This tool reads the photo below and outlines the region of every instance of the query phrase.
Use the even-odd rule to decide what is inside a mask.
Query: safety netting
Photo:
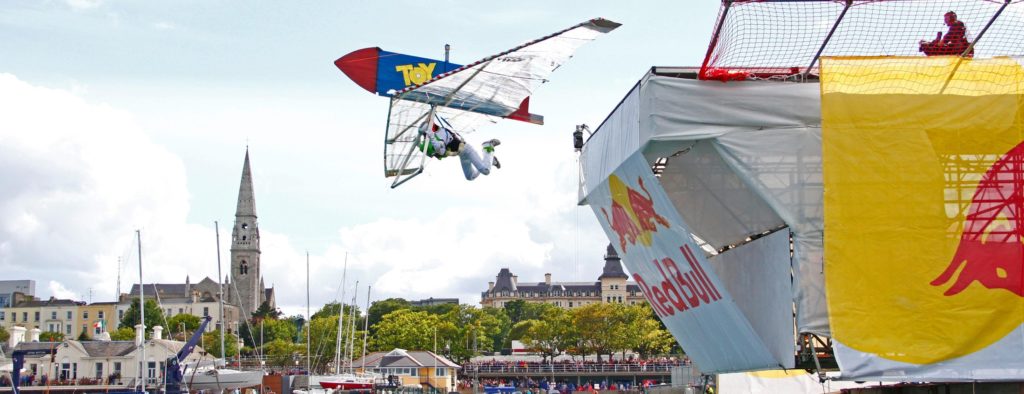
[[[1024,55],[1024,5],[1021,1],[967,0],[805,0],[801,1],[785,0],[724,0],[720,9],[719,16],[701,71],[703,79],[745,79],[753,77],[784,77],[796,75],[817,75],[819,56],[887,56],[970,55],[981,57]],[[954,12],[956,22],[947,25],[946,15]],[[974,45],[968,53],[964,51],[970,44]],[[966,34],[959,34],[961,26]]]

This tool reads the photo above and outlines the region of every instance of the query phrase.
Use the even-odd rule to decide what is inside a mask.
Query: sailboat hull
[[[263,371],[243,371],[224,369],[209,369],[211,370],[197,372],[194,376],[186,376],[186,380],[189,384],[190,390],[229,390],[257,386],[261,385],[264,374]]]

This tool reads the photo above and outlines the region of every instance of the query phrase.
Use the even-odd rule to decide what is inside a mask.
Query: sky
[[[608,241],[589,206],[576,206],[578,170],[571,134],[577,123],[595,128],[651,66],[700,66],[718,10],[719,1],[531,1],[501,2],[433,1],[343,2],[46,0],[5,4],[0,19],[0,151],[0,279],[35,279],[37,296],[109,302],[139,280],[139,266],[135,230],[141,233],[143,278],[146,283],[178,283],[218,277],[215,221],[219,222],[222,274],[227,276],[230,238],[244,154],[250,152],[261,235],[262,267],[266,285],[275,287],[278,306],[288,314],[305,313],[307,282],[312,309],[341,297],[343,269],[349,299],[358,280],[359,305],[365,304],[367,285],[372,285],[371,298],[454,298],[473,305],[501,268],[510,268],[522,282],[541,281],[551,272],[554,281],[597,281]],[[472,182],[464,181],[457,159],[430,163],[425,174],[394,190],[382,172],[383,136],[389,102],[358,87],[333,66],[333,60],[355,49],[377,46],[389,51],[442,59],[444,44],[451,44],[451,61],[465,64],[596,16],[624,24],[620,28],[579,49],[531,98],[531,112],[545,115],[544,127],[506,120],[467,136],[472,144],[499,137],[502,168]]]

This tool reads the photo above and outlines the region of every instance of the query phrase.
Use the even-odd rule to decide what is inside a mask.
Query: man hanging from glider
[[[390,187],[394,188],[423,173],[428,157],[439,159],[450,156],[459,156],[466,178],[472,181],[481,174],[488,175],[492,167],[501,168],[493,154],[499,140],[493,139],[482,144],[482,153],[466,143],[462,136],[473,132],[481,126],[507,119],[542,125],[544,117],[529,112],[530,98],[536,88],[548,81],[548,76],[570,58],[577,48],[617,28],[621,24],[598,18],[589,20],[469,64],[463,65],[442,61],[387,52],[375,47],[356,50],[336,60],[335,65],[359,86],[373,93],[390,98],[387,127],[384,132],[384,176],[394,179]]]
[[[959,56],[965,52],[970,45],[970,43],[967,38],[967,30],[965,24],[958,19],[955,12],[949,11],[944,16],[944,22],[949,28],[945,36],[938,32],[934,41],[921,41],[919,44],[919,51],[925,53],[926,56],[953,55]],[[972,47],[971,51],[964,56],[968,57],[974,57],[974,52]]]
[[[489,175],[491,167],[500,168],[500,163],[494,155],[494,147],[500,145],[499,139],[492,139],[482,143],[483,157],[471,146],[467,145],[464,138],[454,131],[449,123],[438,115],[434,114],[434,122],[425,122],[420,126],[419,130],[424,140],[420,147],[421,152],[425,148],[426,155],[440,160],[449,156],[459,156],[464,174],[467,180],[473,180],[481,174]]]

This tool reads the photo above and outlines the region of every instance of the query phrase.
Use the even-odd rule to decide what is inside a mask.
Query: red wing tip
[[[377,77],[376,72],[380,49],[379,47],[370,47],[353,51],[341,57],[334,61],[335,66],[348,76],[355,83],[366,90],[372,93],[376,93],[376,81]]]

